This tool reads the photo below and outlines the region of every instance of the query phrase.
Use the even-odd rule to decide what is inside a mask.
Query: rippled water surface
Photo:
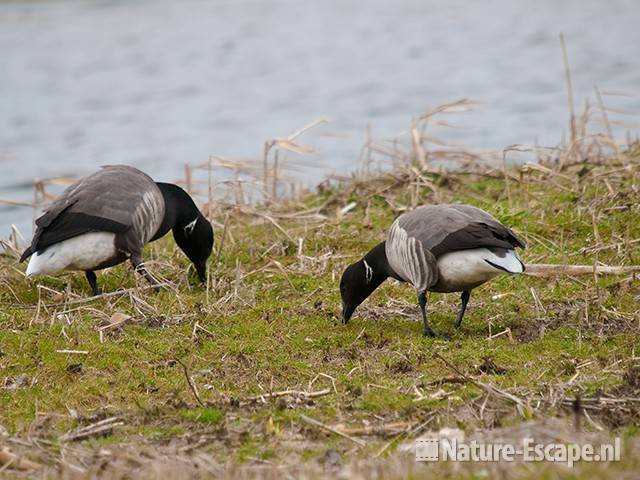
[[[138,0],[134,1],[0,1],[0,198],[30,198],[32,177],[88,173],[101,164],[126,163],[138,166],[162,181],[181,177],[184,162],[204,162],[210,154],[260,158],[264,139],[284,135],[323,115],[332,122],[305,140],[320,149],[314,160],[323,166],[315,175],[354,168],[369,123],[375,136],[393,137],[406,127],[412,116],[441,103],[467,96],[482,103],[479,110],[461,119],[462,128],[450,133],[452,139],[474,148],[498,149],[514,143],[558,144],[566,125],[567,111],[559,33],[566,35],[578,106],[597,84],[603,91],[640,94],[640,3],[632,0],[448,1],[375,0],[267,1]],[[10,222],[29,227],[30,209],[0,206],[0,234],[4,235]],[[604,96],[608,105],[631,111],[640,110],[638,97]]]

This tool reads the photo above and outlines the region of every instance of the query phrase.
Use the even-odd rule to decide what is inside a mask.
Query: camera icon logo
[[[440,442],[439,438],[421,438],[416,440],[415,445],[415,461],[428,461],[430,462],[439,460],[439,450]]]

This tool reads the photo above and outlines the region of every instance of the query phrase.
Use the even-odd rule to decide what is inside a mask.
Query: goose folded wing
[[[516,247],[525,248],[524,243],[509,229],[499,223],[473,222],[445,236],[438,244],[431,246],[430,250],[436,258],[446,253],[455,251],[479,248],[499,248],[512,249]]]
[[[31,245],[22,255],[21,262],[33,254],[59,242],[87,233],[97,231],[109,232],[117,234],[122,233],[130,229],[135,219],[134,213],[146,194],[156,186],[150,179],[142,185],[147,188],[141,188],[140,179],[128,172],[125,176],[111,168],[106,168],[66,189],[59,199],[50,205],[43,215],[36,220],[36,230]]]
[[[524,248],[524,243],[510,230],[489,214],[478,208],[467,205],[440,205],[421,207],[400,217],[399,226],[410,236],[420,240],[424,248],[432,253],[436,258],[448,252],[479,248],[502,248],[511,249],[517,247]]]
[[[96,231],[111,232],[117,234],[125,231],[130,227],[106,218],[96,217],[79,212],[75,212],[64,210],[48,227],[42,228],[38,228],[31,244],[21,257],[21,261],[23,261],[35,252],[44,250],[50,246],[68,239],[87,233]]]

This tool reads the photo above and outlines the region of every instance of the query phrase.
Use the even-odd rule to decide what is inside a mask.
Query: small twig
[[[356,428],[338,427],[336,429],[350,435],[389,435],[401,433],[406,433],[407,429],[411,424],[404,422],[398,422],[376,426],[377,425]]]
[[[288,232],[281,226],[276,222],[274,218],[264,213],[256,211],[253,212],[253,213],[267,220],[271,223],[282,233],[293,243],[295,244],[295,242]]]
[[[188,368],[185,363],[181,360],[177,358],[174,359],[181,365],[183,370],[186,381],[196,400],[200,405],[202,407],[206,407],[206,404],[202,400],[194,384],[193,383],[189,374]]]
[[[364,441],[351,436],[321,422],[305,415],[301,414],[299,418],[305,422],[312,425],[316,426],[338,435],[351,441],[356,444],[364,447],[368,444]]]
[[[34,470],[42,468],[42,465],[38,463],[19,456],[13,453],[8,449],[8,448],[4,448],[0,450],[0,464],[2,467],[1,471],[7,468],[11,468],[23,471]]]
[[[604,431],[604,428],[598,424],[592,419],[587,410],[587,409],[582,408],[582,413],[586,419],[589,424],[598,431]]]
[[[241,265],[240,260],[237,256],[236,259],[235,279],[233,283],[234,287],[234,296],[237,297],[238,295],[238,290],[240,285],[240,281],[241,281],[243,277],[241,277]]]
[[[297,291],[298,290],[292,282],[287,272],[282,264],[278,261],[274,259],[270,261],[272,262],[271,263],[275,265],[280,272],[284,275],[291,288],[295,291]]]
[[[223,248],[227,234],[230,215],[227,213],[225,217],[225,218],[222,235],[219,244],[218,250],[216,256],[215,265],[219,265],[220,260]]]
[[[328,123],[328,120],[323,117],[321,117],[297,130],[288,136],[287,139],[291,141],[293,140],[307,131],[316,126],[320,124],[327,123]]]
[[[397,435],[383,446],[374,456],[376,458],[380,457],[387,449],[401,438],[404,437],[410,437],[414,436],[421,431],[433,421],[436,416],[435,412],[426,420],[420,424],[416,427],[407,432],[402,432]]]
[[[501,332],[494,334],[488,336],[487,339],[490,340],[494,339],[503,335],[506,335],[512,343],[514,341],[511,329],[508,326],[506,329]]]
[[[437,380],[424,384],[424,386],[433,386],[440,385],[444,383],[448,383],[461,384],[468,383],[469,379],[462,377],[444,377]]]
[[[87,303],[95,300],[104,299],[129,293],[139,291],[151,289],[156,289],[163,286],[171,287],[171,283],[159,283],[156,285],[151,285],[140,287],[134,287],[130,288],[88,297],[54,304],[48,304],[42,303],[42,307],[47,308],[66,306],[77,304]],[[36,308],[31,305],[27,306],[23,306],[22,308]],[[37,308],[38,313],[40,308],[40,303],[39,301]],[[38,287],[43,287],[39,285]]]
[[[315,398],[331,394],[332,390],[328,388],[323,390],[313,392],[309,392],[294,390],[287,390],[257,395],[240,400],[240,404],[256,402],[260,401],[264,401],[269,398],[277,398],[287,396],[300,397],[309,399],[310,398]]]
[[[549,317],[546,309],[540,300],[534,288],[535,287],[530,287],[530,291],[533,298],[536,312],[536,316],[538,321],[542,321],[540,324],[539,338],[543,338],[547,323],[549,323]],[[545,320],[546,318],[546,323],[544,321],[542,314],[544,314]]]
[[[193,328],[192,333],[192,339],[195,339],[197,335],[197,331],[200,330],[206,333],[211,337],[215,337],[215,335],[208,329],[204,327],[197,321],[196,321]]]
[[[488,393],[498,397],[506,398],[516,404],[518,411],[521,416],[525,417],[525,411],[529,411],[529,407],[519,398],[508,392],[501,390],[494,386],[479,381],[461,371],[454,365],[436,352],[433,357],[440,360],[457,374],[463,378],[467,379],[469,382],[474,384]]]
[[[63,442],[79,440],[108,433],[116,426],[124,425],[124,422],[120,421],[118,417],[110,417],[78,429],[71,431],[62,436],[58,439]]]
[[[108,330],[114,329],[122,325],[132,318],[130,315],[124,314],[120,312],[116,312],[118,313],[113,314],[110,319],[108,324],[98,328],[98,331],[101,333]]]
[[[202,401],[196,388],[192,381],[188,371],[188,367],[186,365],[181,359],[177,358],[172,358],[171,360],[175,361],[182,367],[187,383],[193,394],[196,400],[202,407],[208,406]],[[139,347],[146,351],[155,355],[158,353],[152,350],[141,343]]]

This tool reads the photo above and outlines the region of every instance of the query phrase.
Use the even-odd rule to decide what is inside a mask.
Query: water
[[[514,143],[558,144],[568,121],[559,33],[566,35],[578,108],[597,83],[601,90],[637,94],[640,83],[640,59],[636,51],[640,41],[640,4],[633,0],[493,1],[330,0],[218,1],[187,0],[91,1],[82,0],[15,1],[0,2],[0,197],[30,200],[32,179],[37,176],[83,175],[103,164],[126,163],[140,167],[159,180],[170,181],[182,177],[184,162],[205,162],[211,153],[242,158],[261,158],[263,140],[284,135],[323,115],[332,122],[303,140],[319,148],[313,159],[322,168],[300,173],[307,181],[333,171],[353,170],[369,124],[375,137],[393,137],[406,128],[412,116],[439,104],[465,97],[482,102],[481,109],[458,122],[463,128],[449,132],[452,139],[474,148],[500,149]],[[13,222],[30,232],[30,208],[0,206],[0,236],[4,236]],[[607,105],[631,111],[640,110],[638,97],[605,96]]]

